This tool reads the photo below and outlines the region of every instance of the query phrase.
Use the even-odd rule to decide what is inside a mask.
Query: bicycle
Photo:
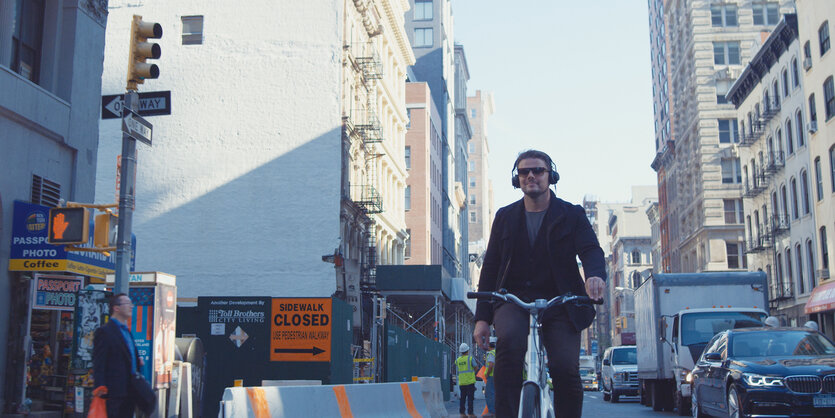
[[[528,349],[526,355],[526,380],[523,384],[520,398],[519,413],[518,418],[532,418],[541,417],[554,418],[555,414],[547,382],[547,375],[544,358],[545,354],[542,342],[541,323],[544,314],[547,309],[569,303],[580,303],[603,304],[602,300],[594,300],[586,296],[567,294],[555,297],[547,301],[543,299],[537,299],[533,302],[524,302],[514,295],[503,289],[499,292],[468,292],[467,297],[471,299],[492,299],[512,302],[530,313],[530,329],[528,337]]]

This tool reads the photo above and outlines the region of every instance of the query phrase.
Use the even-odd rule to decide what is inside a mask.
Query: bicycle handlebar
[[[524,309],[529,310],[536,307],[535,302],[524,302],[514,295],[510,293],[486,292],[467,292],[467,298],[472,299],[490,299],[508,301],[512,302]],[[571,302],[578,303],[599,304],[603,304],[603,299],[594,300],[587,296],[568,294],[557,296],[549,300],[546,305],[546,309],[551,307],[565,304]]]

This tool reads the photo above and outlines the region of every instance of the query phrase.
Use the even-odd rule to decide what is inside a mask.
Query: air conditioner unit
[[[825,280],[830,278],[829,271],[828,269],[818,269],[815,274],[818,281]]]
[[[807,123],[807,128],[808,132],[813,133],[817,132],[817,121],[811,121]]]
[[[803,64],[804,70],[809,70],[812,66],[812,62],[811,57],[805,57],[803,60]]]

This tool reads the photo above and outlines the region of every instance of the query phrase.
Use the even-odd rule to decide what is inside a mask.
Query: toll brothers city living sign
[[[15,200],[13,212],[12,241],[10,251],[9,271],[57,272],[70,272],[104,280],[106,274],[113,273],[115,265],[115,251],[108,256],[94,252],[66,251],[64,246],[47,244],[48,232],[48,216],[50,207]],[[81,247],[92,247],[94,230],[91,216],[91,226],[89,230],[89,242]],[[135,255],[135,237],[132,236],[132,247]],[[133,271],[134,258],[132,254],[131,265]]]

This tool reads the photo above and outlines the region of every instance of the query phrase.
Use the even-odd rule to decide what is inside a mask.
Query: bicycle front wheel
[[[528,383],[523,386],[520,401],[520,411],[519,418],[540,418],[540,392],[538,387],[533,383]]]

